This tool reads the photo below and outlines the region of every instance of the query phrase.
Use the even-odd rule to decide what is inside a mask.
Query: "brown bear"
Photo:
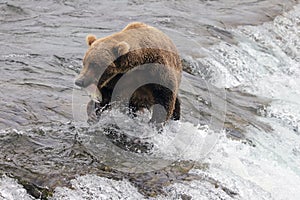
[[[141,111],[145,109],[152,109],[152,113],[151,122],[161,123],[171,119],[178,120],[180,117],[180,103],[178,97],[178,90],[181,79],[182,69],[181,61],[175,46],[169,37],[162,32],[155,28],[140,22],[135,22],[127,25],[122,31],[103,38],[97,39],[92,35],[88,35],[86,40],[89,47],[83,59],[83,68],[80,73],[79,77],[74,81],[76,85],[83,88],[97,88],[92,92],[93,100],[90,101],[87,109],[89,118],[92,119],[96,116],[99,117],[102,111],[110,107],[111,104],[118,102],[125,105],[134,117],[137,111]]]

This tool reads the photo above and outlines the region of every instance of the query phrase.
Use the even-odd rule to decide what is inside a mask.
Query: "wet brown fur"
[[[148,76],[152,76],[158,81],[163,83],[162,85],[153,83],[148,84],[136,89],[129,98],[129,106],[134,112],[139,110],[151,108],[155,104],[161,104],[166,110],[166,116],[162,119],[156,118],[160,114],[155,109],[151,120],[158,122],[163,122],[171,118],[179,119],[180,115],[180,103],[177,97],[179,85],[181,80],[182,67],[180,59],[176,48],[172,41],[163,33],[157,29],[139,22],[135,22],[128,25],[121,31],[106,37],[95,40],[91,36],[87,41],[90,46],[85,55],[83,62],[84,67],[81,72],[79,78],[86,80],[88,85],[93,82],[97,84],[103,98],[102,102],[95,104],[96,108],[100,108],[107,107],[110,103],[112,97],[112,93],[117,83],[121,77],[132,70],[141,70],[133,73],[132,78],[124,80],[122,91],[126,97],[127,89],[142,81]],[[138,66],[151,63],[152,65],[143,71],[136,67]]]

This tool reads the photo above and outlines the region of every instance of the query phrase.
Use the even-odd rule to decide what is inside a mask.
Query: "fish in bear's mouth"
[[[105,77],[106,79],[107,80],[103,81],[102,76],[98,82],[96,81],[93,82],[87,86],[86,87],[81,84],[78,84],[78,81],[76,81],[83,78],[77,78],[79,79],[75,80],[75,85],[79,86],[81,89],[85,90],[88,95],[92,101],[99,103],[102,101],[102,96],[101,92],[98,87],[99,84],[101,84],[101,88],[105,86],[117,76],[116,75],[109,77],[110,78]]]
[[[86,91],[86,92],[92,101],[99,103],[102,101],[102,96],[101,92],[98,87],[99,83],[100,82],[95,79],[86,78],[86,76],[79,75],[79,76],[75,81],[75,85]]]
[[[86,76],[80,74],[75,81],[75,85],[86,91],[88,95],[91,99],[92,100],[99,103],[102,101],[102,97],[101,93],[98,88],[96,82],[89,78],[86,78]]]
[[[85,86],[84,81],[85,79],[81,77],[75,80],[75,85],[79,86],[80,88],[85,90],[90,98],[95,102],[100,103],[102,100],[102,96],[101,92],[98,87],[100,84],[101,86],[101,88],[106,86],[109,85],[113,88],[115,84],[123,74],[116,74],[112,76],[106,76],[105,77],[106,73],[104,73],[103,77],[101,77],[99,81],[91,81],[91,83],[87,86]]]
[[[92,83],[94,84],[91,84],[85,88],[83,88],[87,93],[88,95],[91,99],[92,100],[95,102],[100,103],[102,100],[102,95],[98,88],[96,84]]]

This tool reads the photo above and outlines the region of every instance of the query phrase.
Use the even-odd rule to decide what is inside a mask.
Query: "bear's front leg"
[[[180,101],[178,97],[179,96],[177,96],[175,104],[175,106],[171,119],[174,120],[180,120],[180,116],[181,108],[180,109],[181,105],[180,107]]]
[[[157,123],[162,123],[170,119],[172,116],[175,109],[176,103],[176,95],[170,90],[166,88],[154,93],[155,99],[155,105],[153,105],[153,110],[152,117],[150,121],[150,122]],[[177,112],[179,111],[180,113],[180,105],[178,100],[177,105]],[[179,119],[178,113],[176,113],[174,117],[178,119]]]

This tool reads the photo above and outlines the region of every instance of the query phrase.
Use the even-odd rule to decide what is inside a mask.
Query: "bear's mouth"
[[[115,75],[108,78],[107,80],[103,81],[103,79],[101,79],[97,82],[93,82],[89,85],[87,87],[81,88],[84,89],[92,101],[99,103],[100,103],[103,101],[103,97],[101,92],[102,90],[102,88],[109,88],[109,90],[113,90],[113,89],[115,85],[123,74],[115,74]],[[99,86],[100,84],[100,88]]]
[[[98,103],[100,103],[102,100],[102,95],[97,86],[95,83],[93,83],[91,84],[85,88],[84,89],[87,93],[88,95],[91,99],[92,100]]]

